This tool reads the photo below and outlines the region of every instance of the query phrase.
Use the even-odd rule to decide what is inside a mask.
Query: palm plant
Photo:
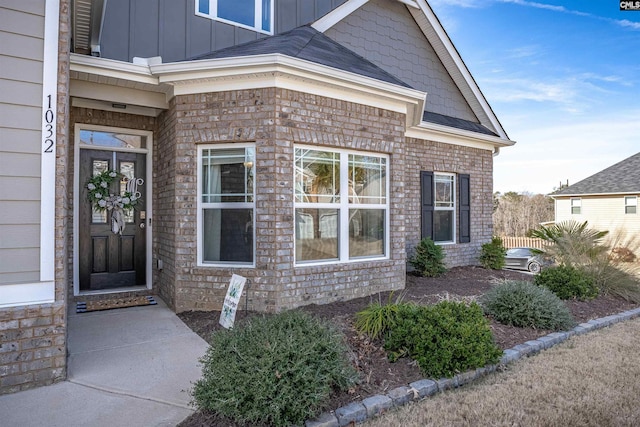
[[[559,264],[568,266],[579,267],[588,265],[605,253],[606,253],[608,248],[603,244],[603,239],[608,233],[608,231],[601,231],[589,228],[587,221],[580,223],[576,221],[565,221],[548,227],[542,226],[532,232],[532,236],[544,240],[547,244],[543,250],[536,250],[535,252],[551,257],[556,260]]]

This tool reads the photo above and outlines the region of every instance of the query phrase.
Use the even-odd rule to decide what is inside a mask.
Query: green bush
[[[562,299],[570,299],[575,298],[583,300],[592,299],[599,295],[598,289],[593,277],[579,269],[569,266],[561,265],[556,267],[552,267],[545,269],[535,276],[534,283],[539,286],[544,287],[550,290]]]
[[[298,311],[291,311],[275,315],[251,319],[236,329],[220,331],[212,335],[209,349],[201,361],[203,368],[203,378],[196,382],[192,392],[196,406],[233,419],[239,423],[256,424],[262,423],[277,426],[301,425],[305,420],[318,415],[328,400],[332,389],[346,389],[356,382],[356,373],[347,356],[348,349],[343,335],[324,321]]]
[[[498,270],[503,268],[505,264],[506,249],[503,245],[501,238],[494,236],[491,241],[491,242],[483,244],[481,254],[479,259],[482,266],[488,269]]]
[[[496,346],[487,320],[483,315],[481,308],[475,303],[468,305],[460,302],[444,301],[432,306],[404,305],[399,306],[396,324],[390,330],[385,340],[385,347],[389,353],[390,360],[395,361],[400,357],[407,356],[415,360],[425,375],[433,378],[450,377],[460,372],[498,362],[503,352]]]
[[[437,245],[430,239],[426,238],[421,241],[416,248],[414,256],[409,259],[409,263],[413,266],[420,275],[426,277],[438,277],[444,274],[447,270],[444,263],[444,254],[441,246]]]
[[[548,289],[536,286],[526,281],[505,281],[492,289],[480,298],[480,302],[486,313],[490,315],[498,322],[519,327],[530,327],[542,329],[561,330],[567,330],[574,326],[575,322],[568,308],[555,294]]]

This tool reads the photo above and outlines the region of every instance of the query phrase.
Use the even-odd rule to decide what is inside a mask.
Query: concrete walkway
[[[70,315],[68,326],[68,380],[57,384],[0,397],[0,426],[45,426],[49,427],[98,426],[174,426],[191,414],[189,388],[202,375],[198,359],[206,353],[207,343],[192,331],[157,297],[158,305]]]

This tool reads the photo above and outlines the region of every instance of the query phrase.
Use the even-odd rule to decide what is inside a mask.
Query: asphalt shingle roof
[[[283,33],[197,56],[189,59],[189,61],[196,60],[227,58],[277,53],[301,59],[408,88],[411,86],[359,55],[343,46],[309,26],[305,25]],[[424,112],[423,121],[434,123],[488,135],[496,136],[498,135],[479,123],[430,112]]]
[[[598,194],[621,193],[635,194],[640,193],[640,153],[636,154],[597,173],[585,179],[551,194],[552,196]]]
[[[194,60],[224,58],[277,53],[301,59],[386,82],[409,88],[412,87],[381,68],[331,39],[309,26],[305,25],[283,33],[212,52],[189,59]]]

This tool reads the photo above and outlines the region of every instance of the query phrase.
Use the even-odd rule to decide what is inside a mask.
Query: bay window
[[[364,258],[383,258],[387,253],[389,204],[387,195],[388,181],[387,166],[389,159],[385,156],[351,152],[344,150],[330,150],[296,147],[294,165],[295,169],[294,190],[296,263],[357,260]]]
[[[254,165],[255,149],[251,146],[238,147],[202,146],[198,150],[198,257],[199,265],[218,264],[254,265]]]

